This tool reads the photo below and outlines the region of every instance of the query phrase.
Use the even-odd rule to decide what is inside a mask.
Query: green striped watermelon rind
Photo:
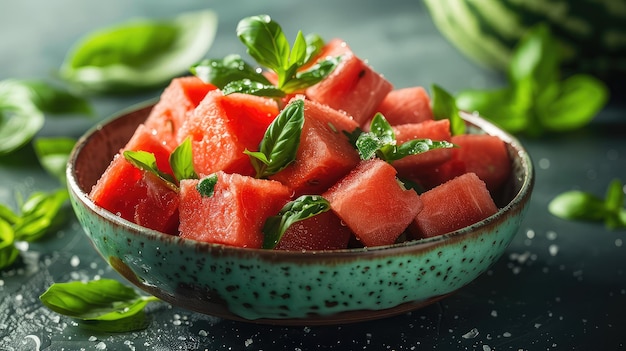
[[[603,1],[581,0],[572,1],[522,0],[424,0],[435,26],[459,51],[472,60],[482,65],[504,71],[512,55],[512,50],[523,35],[529,28],[541,22],[547,23],[560,46],[564,67],[577,71],[592,73],[602,77],[613,73],[626,74],[626,0],[609,0]]]

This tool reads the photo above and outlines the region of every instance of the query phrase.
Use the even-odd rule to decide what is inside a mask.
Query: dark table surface
[[[155,304],[147,309],[152,322],[145,331],[107,335],[81,329],[70,319],[52,312],[41,305],[37,297],[52,283],[101,277],[121,279],[92,248],[75,219],[42,241],[21,245],[21,259],[13,266],[0,272],[0,350],[375,350],[613,350],[626,348],[626,232],[606,230],[602,224],[569,222],[551,216],[546,205],[558,193],[577,188],[602,196],[609,182],[617,176],[626,182],[626,108],[622,94],[616,91],[609,104],[586,129],[540,139],[521,138],[536,165],[536,185],[528,216],[502,258],[483,276],[441,302],[414,312],[387,319],[347,325],[318,327],[284,327],[239,323],[199,314],[165,304]],[[219,16],[219,30],[208,57],[221,57],[230,53],[244,53],[234,33],[238,19],[265,12],[278,21],[289,35],[301,29],[306,33],[317,32],[327,39],[340,36],[350,44],[353,50],[398,87],[438,84],[453,92],[467,88],[495,87],[503,83],[501,76],[467,61],[439,34],[421,1],[276,1],[134,1],[26,0],[0,4],[0,79],[46,78],[59,67],[70,46],[86,32],[136,16],[162,17],[192,9],[213,8]],[[15,194],[54,189],[59,184],[23,151],[16,156],[0,158],[0,202],[15,206]],[[159,91],[138,95],[93,99],[97,117],[91,119],[63,116],[48,120],[40,135],[77,137],[98,121],[128,106],[158,96]]]

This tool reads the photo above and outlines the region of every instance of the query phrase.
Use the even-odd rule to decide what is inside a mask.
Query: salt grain
[[[477,328],[474,328],[472,329],[466,333],[462,335],[462,338],[467,339],[472,339],[478,336],[479,334],[479,332]]]

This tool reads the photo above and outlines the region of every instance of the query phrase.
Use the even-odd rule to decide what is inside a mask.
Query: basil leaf
[[[197,185],[196,188],[200,195],[204,197],[212,197],[214,194],[215,187],[217,183],[218,179],[217,174],[212,174],[200,179],[200,180]]]
[[[432,98],[432,109],[435,120],[449,119],[450,123],[451,133],[454,135],[461,135],[465,133],[465,123],[460,116],[456,101],[454,97],[440,86],[433,84],[431,88],[433,97]]]
[[[19,219],[19,216],[13,212],[13,210],[7,206],[2,204],[0,204],[0,219],[4,220],[10,224],[11,225],[15,224]]]
[[[21,215],[13,226],[16,241],[26,241],[30,242],[38,240],[53,229],[61,225],[66,218],[61,210],[69,199],[69,195],[66,188],[62,188],[50,193],[38,192],[33,193],[21,207]]]
[[[548,208],[551,214],[564,219],[600,221],[605,218],[607,212],[605,207],[604,200],[591,194],[582,191],[572,190],[560,194],[550,201]]]
[[[7,154],[21,147],[30,141],[39,130],[43,127],[44,121],[44,114],[36,105],[33,101],[32,96],[32,92],[30,88],[16,80],[5,80],[0,82],[0,155]]]
[[[285,69],[289,62],[290,50],[289,43],[279,24],[274,21],[267,15],[258,15],[242,19],[238,24],[236,31],[237,35],[247,48],[247,53],[256,60],[259,64],[275,71],[279,72]]]
[[[169,162],[175,178],[179,183],[182,179],[197,179],[198,176],[194,169],[192,145],[190,137],[187,137],[183,142],[178,145],[169,157]]]
[[[508,72],[511,81],[518,82],[525,80],[532,82],[534,92],[541,90],[543,87],[559,80],[559,67],[560,59],[557,44],[553,38],[547,25],[543,24],[538,24],[530,29],[522,38],[514,50],[511,59]]]
[[[155,88],[165,85],[173,78],[187,72],[190,66],[202,59],[212,44],[216,32],[217,22],[216,14],[210,10],[184,13],[172,18],[160,20],[138,19],[115,25],[92,32],[79,41],[66,57],[60,69],[59,75],[66,81],[82,91],[97,93],[121,93]]]
[[[176,184],[176,180],[170,175],[161,171],[158,167],[156,161],[155,155],[149,152],[141,151],[126,150],[123,153],[124,158],[133,165],[141,170],[152,173],[164,181],[168,186],[174,190],[178,190],[178,186]]]
[[[245,79],[265,85],[271,85],[267,78],[253,67],[248,64],[238,55],[233,54],[227,56],[221,60],[209,59],[204,60],[192,66],[190,71],[205,82],[210,83],[222,89],[229,83],[233,81],[240,81]]]
[[[99,330],[108,330],[120,321],[129,329],[114,331],[126,331],[137,330],[138,326],[146,326],[139,320],[131,318],[136,315],[140,319],[146,318],[143,311],[148,302],[160,301],[155,297],[144,297],[139,295],[132,289],[113,279],[101,279],[84,283],[80,282],[54,283],[40,296],[40,301],[47,307],[53,311],[85,322],[88,327],[100,326]],[[97,320],[101,323],[92,323]]]
[[[591,76],[579,74],[570,77],[559,84],[556,88],[555,96],[546,103],[536,109],[539,121],[546,129],[557,131],[565,131],[577,129],[589,123],[608,101],[608,90],[602,82]]]
[[[275,86],[270,84],[268,85],[258,82],[252,81],[248,79],[242,79],[244,80],[229,82],[222,90],[223,94],[227,95],[235,93],[240,93],[258,96],[272,97],[276,98],[280,98],[285,96],[285,92]]]
[[[324,40],[320,35],[316,34],[309,34],[305,36],[305,40],[307,45],[306,52],[306,56],[304,62],[304,64],[308,63],[318,55],[322,50],[325,44]]]
[[[521,132],[527,129],[530,120],[528,117],[530,113],[530,101],[524,98],[524,94],[519,94],[519,90],[507,87],[506,88],[491,90],[468,90],[459,92],[455,98],[458,108],[470,112],[478,112],[482,117],[491,121],[502,128],[512,133],[516,133]]]
[[[294,78],[288,81],[282,86],[282,90],[288,93],[298,92],[321,81],[329,75],[336,68],[340,61],[339,57],[333,58],[322,60],[314,65],[309,69],[305,71],[296,73]]]
[[[393,153],[385,154],[385,160],[389,162],[401,159],[407,156],[420,154],[432,150],[446,148],[451,148],[456,146],[448,141],[434,141],[430,139],[414,139],[401,144],[393,149]]]
[[[8,267],[13,264],[19,255],[19,251],[14,245],[15,238],[14,237],[14,232],[11,224],[2,218],[0,218],[0,270],[4,268]]]
[[[39,138],[34,141],[34,149],[40,163],[47,172],[57,178],[61,184],[65,184],[66,174],[66,167],[69,156],[77,140],[70,138],[58,137],[60,138]]]
[[[300,99],[296,99],[289,103],[278,115],[268,127],[260,144],[258,152],[252,152],[245,150],[244,152],[249,155],[253,166],[255,169],[257,178],[263,178],[278,172],[295,160],[297,150],[299,146],[301,134],[304,123],[304,101]]]
[[[293,224],[299,221],[307,219],[327,211],[331,208],[328,201],[319,195],[302,195],[296,199],[287,203],[279,212],[276,216],[272,216],[267,219],[262,230],[264,235],[263,249],[274,249],[279,242],[286,230]]]
[[[623,208],[624,204],[624,196],[625,198],[622,182],[618,179],[612,180],[607,189],[605,197],[605,206],[607,210],[613,212],[617,212]]]
[[[61,88],[56,87],[43,81],[22,81],[19,83],[23,84],[30,89],[32,102],[44,113],[57,114],[86,115],[93,115],[92,105],[84,98]]]

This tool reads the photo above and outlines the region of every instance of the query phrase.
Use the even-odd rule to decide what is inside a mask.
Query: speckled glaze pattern
[[[384,247],[322,252],[292,252],[246,249],[196,242],[142,228],[94,205],[86,195],[112,157],[146,116],[150,106],[143,106],[92,129],[77,144],[68,163],[68,182],[72,205],[79,221],[95,247],[114,269],[138,287],[170,303],[195,311],[230,319],[263,323],[309,325],[344,323],[381,318],[413,310],[436,301],[461,288],[483,273],[501,256],[516,233],[524,216],[533,185],[533,172],[531,160],[517,140],[476,116],[464,115],[473,132],[494,134],[506,141],[513,160],[513,174],[506,194],[502,194],[502,209],[495,215],[470,227],[438,237]]]

